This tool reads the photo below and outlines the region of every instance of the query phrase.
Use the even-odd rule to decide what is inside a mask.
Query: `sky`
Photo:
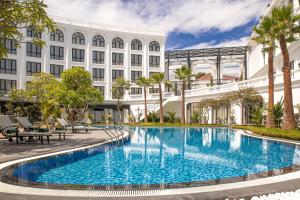
[[[246,45],[251,34],[253,28],[258,22],[260,16],[262,16],[271,0],[44,0],[48,6],[47,11],[50,15],[73,18],[103,24],[124,27],[147,29],[163,32],[167,35],[166,46],[167,50],[181,49],[200,48],[239,46]]]

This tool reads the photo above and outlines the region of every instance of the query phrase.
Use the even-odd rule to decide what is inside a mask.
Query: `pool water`
[[[15,177],[24,179],[33,182],[55,184],[97,185],[101,186],[106,185],[112,186],[129,185],[174,184],[191,182],[206,181],[238,177],[280,169],[300,164],[300,148],[296,145],[260,139],[243,135],[241,132],[225,128],[144,128],[134,127],[132,138],[120,146],[110,145],[105,145],[76,152],[60,155],[26,163],[18,166],[12,173]]]

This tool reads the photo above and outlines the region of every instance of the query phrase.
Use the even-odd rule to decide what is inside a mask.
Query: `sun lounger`
[[[27,117],[16,117],[16,119],[21,125],[25,130],[30,132],[32,131],[41,132],[39,133],[50,132],[52,134],[58,135],[59,136],[59,140],[61,140],[61,137],[62,135],[64,140],[65,138],[65,131],[63,130],[55,130],[57,129],[50,131],[48,131],[50,130],[46,128],[42,128],[36,127],[31,123]]]
[[[41,142],[42,145],[44,142],[44,137],[48,138],[47,139],[48,145],[50,142],[50,136],[52,136],[52,133],[48,132],[38,132],[34,131],[30,132],[19,132],[18,127],[18,126],[12,123],[10,119],[7,115],[0,115],[0,127],[4,136],[8,138],[11,143],[14,140],[11,138],[15,137],[16,139],[16,143],[19,143],[20,138],[21,140],[27,137],[29,140],[29,141],[33,139],[31,138],[38,137]]]
[[[68,122],[64,119],[60,118],[58,118],[56,119],[59,124],[66,130],[72,130],[72,132],[86,131],[84,132],[87,133],[88,133],[88,130],[90,130],[90,127],[81,125],[75,125],[73,126]]]

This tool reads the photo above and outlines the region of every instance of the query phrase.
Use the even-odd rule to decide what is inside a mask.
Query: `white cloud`
[[[245,24],[251,20],[260,16],[265,11],[268,0],[133,0],[124,2],[120,0],[45,0],[48,5],[48,13],[52,15],[81,19],[88,21],[116,26],[137,27],[151,29],[166,32],[175,31],[198,34],[212,29],[218,31],[227,31],[231,29]]]
[[[186,48],[186,49],[190,49],[207,48],[225,47],[246,46],[248,42],[250,37],[242,37],[242,38],[234,40],[226,40],[219,43],[218,43],[215,41],[214,41],[207,43],[201,43],[187,47]]]

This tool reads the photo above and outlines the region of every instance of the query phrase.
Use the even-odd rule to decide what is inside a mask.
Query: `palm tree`
[[[181,68],[176,69],[175,74],[176,79],[180,80],[182,82],[181,86],[182,84],[181,91],[182,89],[181,95],[182,99],[181,103],[182,103],[181,107],[182,113],[181,119],[181,123],[185,124],[185,91],[187,84],[188,81],[192,75],[192,70],[190,69],[186,66],[182,66]]]
[[[146,92],[148,87],[151,85],[151,80],[148,78],[144,77],[140,77],[137,81],[138,82],[136,82],[138,86],[143,87],[144,93],[144,120],[147,124],[148,121],[147,112],[147,92]]]
[[[162,91],[162,85],[164,82],[164,73],[156,73],[154,74],[153,74],[151,78],[151,82],[154,84],[158,84],[159,88],[159,93],[160,109],[160,123],[164,123],[163,115],[164,111],[163,113],[163,108]]]
[[[293,101],[292,89],[291,78],[291,70],[289,52],[286,44],[297,40],[300,32],[300,28],[297,24],[300,19],[300,15],[295,15],[294,13],[292,3],[287,6],[283,6],[273,9],[272,14],[272,18],[275,23],[274,28],[274,32],[276,32],[276,38],[279,42],[280,47],[283,58],[283,65],[284,87],[284,98],[283,125],[282,129],[293,129],[296,127],[296,123],[294,114]]]
[[[112,90],[113,98],[117,98],[117,107],[119,115],[120,117],[121,115],[121,110],[120,112],[121,107],[121,103],[120,99],[125,95],[125,91],[130,89],[130,85],[129,81],[126,80],[122,77],[118,77],[120,78],[117,78],[115,82],[114,82],[112,86]]]
[[[254,32],[256,33],[256,36],[252,39],[259,44],[263,45],[263,51],[268,53],[268,77],[269,81],[268,90],[268,108],[267,113],[266,126],[267,128],[271,128],[275,127],[274,116],[273,112],[274,108],[274,66],[273,62],[274,58],[275,43],[276,37],[275,39],[276,34],[273,29],[274,25],[274,22],[272,18],[265,16],[262,20],[259,26],[254,28]]]

